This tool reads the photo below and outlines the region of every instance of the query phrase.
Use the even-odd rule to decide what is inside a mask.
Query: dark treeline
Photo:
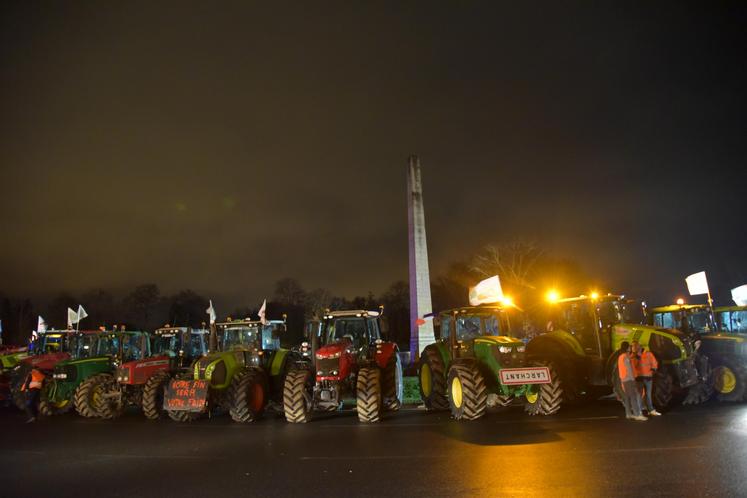
[[[166,323],[181,326],[198,326],[207,319],[208,298],[192,290],[183,290],[171,295],[162,295],[157,284],[144,284],[136,287],[121,299],[116,299],[108,290],[96,289],[77,295],[64,292],[45,305],[36,305],[31,299],[0,296],[0,315],[4,330],[3,339],[6,344],[25,344],[36,325],[38,315],[43,316],[50,327],[65,327],[67,307],[75,309],[82,303],[89,315],[80,326],[89,329],[121,323],[131,329],[152,330]],[[434,311],[466,305],[468,298],[468,288],[483,278],[499,274],[505,292],[526,309],[537,303],[548,288],[560,286],[567,296],[585,292],[598,282],[591,282],[577,264],[571,261],[553,258],[533,243],[519,241],[511,243],[487,246],[467,261],[452,263],[448,270],[432,279],[431,286]],[[369,294],[350,298],[337,296],[325,288],[305,289],[301,282],[293,278],[282,278],[275,283],[273,295],[267,304],[267,318],[278,319],[286,313],[289,332],[284,345],[296,344],[301,340],[304,320],[321,317],[325,309],[364,309],[375,310],[382,304],[385,308],[384,333],[404,349],[409,348],[409,285],[403,281],[394,282],[380,295]],[[219,302],[214,303],[221,321],[227,317],[256,319],[261,300],[254,306],[225,311]]]

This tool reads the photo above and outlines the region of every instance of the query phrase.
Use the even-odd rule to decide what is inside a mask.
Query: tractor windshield
[[[689,310],[683,309],[676,311],[654,313],[654,325],[664,328],[670,328],[677,329],[686,333],[693,333],[706,334],[712,332],[711,322],[708,309],[704,308],[694,308]]]
[[[280,336],[281,332],[284,327],[284,324],[277,324],[271,323],[264,326],[262,332],[262,348],[265,350],[276,350],[280,349]]]
[[[184,350],[186,355],[192,358],[198,358],[202,356],[207,353],[206,337],[206,333],[197,333],[193,332],[190,336],[189,341],[189,345]]]
[[[258,325],[244,325],[240,326],[226,327],[223,333],[223,350],[226,351],[233,349],[238,349],[244,347],[259,347],[260,345],[261,331]]]
[[[153,355],[164,355],[175,356],[180,346],[179,335],[176,333],[162,333],[152,337],[151,344],[151,350]]]
[[[747,333],[747,310],[740,310],[738,311],[723,311],[718,314],[720,329],[732,333],[738,333],[742,334]]]
[[[325,323],[325,328],[322,333],[323,344],[329,344],[346,338],[350,340],[355,348],[360,348],[367,342],[366,337],[366,319],[362,317],[346,317],[342,318],[337,318],[329,320]]]
[[[45,334],[40,339],[40,344],[38,349],[34,348],[37,354],[53,353],[60,352],[65,350],[65,338],[63,334]]]
[[[69,349],[72,357],[76,359],[85,358],[89,357],[94,350],[95,352],[95,346],[97,338],[97,335],[93,334],[77,334],[69,338],[70,340]]]
[[[143,333],[139,332],[128,333],[121,336],[123,361],[131,361],[141,359],[149,355],[147,338]]]

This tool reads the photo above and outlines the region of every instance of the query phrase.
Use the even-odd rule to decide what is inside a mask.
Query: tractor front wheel
[[[106,382],[108,377],[112,377],[108,374],[96,374],[83,381],[76,389],[73,396],[74,407],[77,413],[82,416],[88,418],[99,417],[96,406],[98,398],[100,394],[99,384]]]
[[[356,388],[356,404],[358,417],[359,421],[371,423],[380,421],[383,405],[382,393],[381,370],[377,367],[361,367],[358,373]]]
[[[485,414],[487,407],[487,388],[483,377],[478,370],[475,365],[459,363],[452,366],[449,370],[447,386],[447,395],[452,417],[457,420],[476,420]]]
[[[231,417],[235,422],[248,423],[257,420],[262,414],[267,403],[268,391],[267,380],[263,371],[256,368],[251,368],[237,374],[232,381],[230,398],[231,404],[229,411]]]
[[[551,382],[547,384],[543,384],[535,385],[533,389],[536,394],[527,396],[527,401],[525,405],[525,412],[532,416],[537,415],[553,415],[559,411],[564,401],[564,393],[562,381],[553,363],[544,363],[539,366],[547,366],[550,372]]]
[[[106,419],[111,419],[118,418],[123,413],[125,405],[122,388],[113,375],[105,374],[101,375],[102,380],[93,387],[93,393],[94,407],[99,417]]]
[[[383,399],[384,409],[390,411],[397,411],[401,407],[403,396],[403,374],[401,361],[398,353],[394,351],[388,361],[386,367],[383,372]]]
[[[290,370],[286,375],[283,390],[283,402],[284,414],[287,421],[291,423],[307,423],[312,419],[313,411],[313,402],[312,397],[313,385],[313,376],[311,370],[304,368]]]
[[[688,388],[683,404],[688,405],[700,404],[706,402],[713,396],[714,390],[713,383],[714,379],[709,357],[700,353],[696,353],[695,362],[698,372],[698,383]]]
[[[445,366],[438,351],[435,347],[427,346],[421,355],[418,368],[418,373],[420,393],[422,399],[427,410],[445,410],[449,408],[449,403],[446,396],[446,383]]]
[[[146,418],[153,420],[163,418],[166,412],[163,407],[164,399],[164,391],[171,378],[170,372],[162,371],[156,373],[148,378],[143,388],[142,401],[142,410]]]
[[[730,359],[723,359],[718,365],[713,367],[712,373],[713,377],[713,387],[717,395],[718,400],[724,402],[738,402],[744,399],[747,386],[747,373],[743,367]]]
[[[41,416],[52,416],[67,413],[73,406],[73,402],[69,399],[65,399],[58,401],[53,401],[54,393],[56,385],[54,381],[45,381],[39,399],[39,405],[38,409]]]

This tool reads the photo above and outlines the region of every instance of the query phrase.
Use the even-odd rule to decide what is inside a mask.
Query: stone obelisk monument
[[[432,312],[430,281],[422,188],[420,162],[418,156],[410,156],[408,160],[408,218],[409,240],[409,279],[410,301],[410,356],[412,363],[416,360],[425,347],[435,341],[432,320],[427,320],[419,326],[417,321],[425,315]]]

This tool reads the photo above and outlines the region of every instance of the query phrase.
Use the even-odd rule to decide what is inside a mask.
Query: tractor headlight
[[[507,354],[505,353],[510,353],[512,349],[510,346],[499,346],[499,352],[502,353]]]
[[[67,379],[67,374],[65,373],[54,373],[53,376],[54,379],[58,379],[62,380]]]
[[[524,345],[520,345],[515,349],[520,353],[524,353],[526,350],[526,346]]]
[[[316,358],[319,359],[333,359],[340,358],[341,354],[341,352],[337,352],[330,355],[326,355],[318,353],[316,354]]]

